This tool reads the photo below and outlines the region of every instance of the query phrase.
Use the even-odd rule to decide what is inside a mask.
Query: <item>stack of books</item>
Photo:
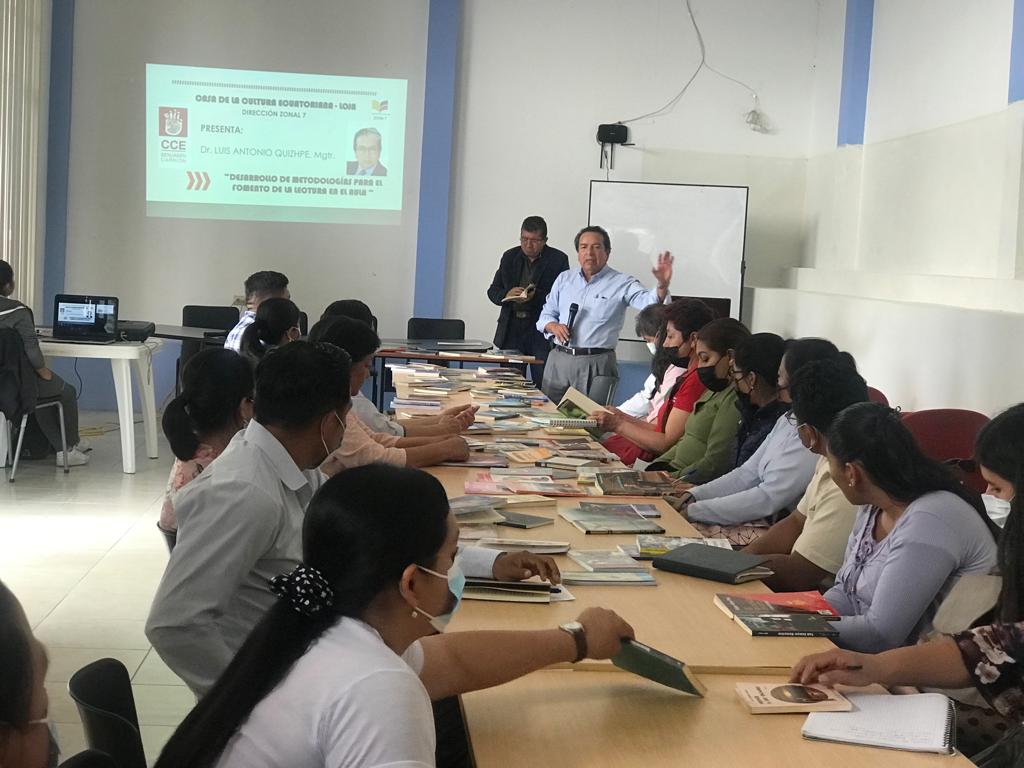
[[[730,617],[745,631],[753,636],[792,637],[834,637],[839,635],[832,622],[840,618],[835,609],[816,591],[791,593],[743,594],[716,594],[714,604]]]
[[[561,510],[559,515],[579,530],[587,534],[664,534],[666,530],[653,521],[632,510],[621,509],[616,505],[609,505],[608,509],[576,508]]]
[[[643,566],[617,549],[611,550],[570,550],[567,555],[586,571],[603,573],[626,572],[642,572],[646,570]]]
[[[631,470],[627,472],[599,473],[595,475],[597,485],[604,495],[623,496],[666,496],[673,495],[679,492],[674,483],[674,479],[666,472],[635,471]]]

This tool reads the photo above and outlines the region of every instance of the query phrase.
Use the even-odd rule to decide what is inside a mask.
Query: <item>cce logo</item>
[[[188,110],[184,108],[170,107],[159,107],[159,135],[180,138],[188,137]]]

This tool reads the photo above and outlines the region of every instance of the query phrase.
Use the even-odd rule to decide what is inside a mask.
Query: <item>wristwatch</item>
[[[587,654],[587,644],[585,630],[582,624],[577,621],[572,621],[559,626],[559,628],[572,636],[576,644],[577,654],[572,663],[576,663],[585,658]]]

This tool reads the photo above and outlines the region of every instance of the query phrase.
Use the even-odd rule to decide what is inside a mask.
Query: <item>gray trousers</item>
[[[79,443],[79,418],[76,389],[54,373],[50,381],[39,378],[37,382],[38,399],[43,400],[59,399],[63,408],[67,443],[69,450]],[[55,451],[61,451],[61,435],[58,409],[53,407],[36,410],[35,415],[40,428]]]
[[[556,406],[570,387],[574,387],[602,405],[610,401],[618,381],[618,373],[616,356],[614,350],[599,354],[582,356],[574,356],[562,351],[556,346],[550,353],[545,366],[542,390]]]

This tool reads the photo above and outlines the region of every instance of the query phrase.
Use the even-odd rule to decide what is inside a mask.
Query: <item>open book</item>
[[[536,285],[532,283],[525,287],[514,287],[510,289],[502,300],[502,303],[509,302],[524,302],[528,301],[534,296],[536,289]]]

